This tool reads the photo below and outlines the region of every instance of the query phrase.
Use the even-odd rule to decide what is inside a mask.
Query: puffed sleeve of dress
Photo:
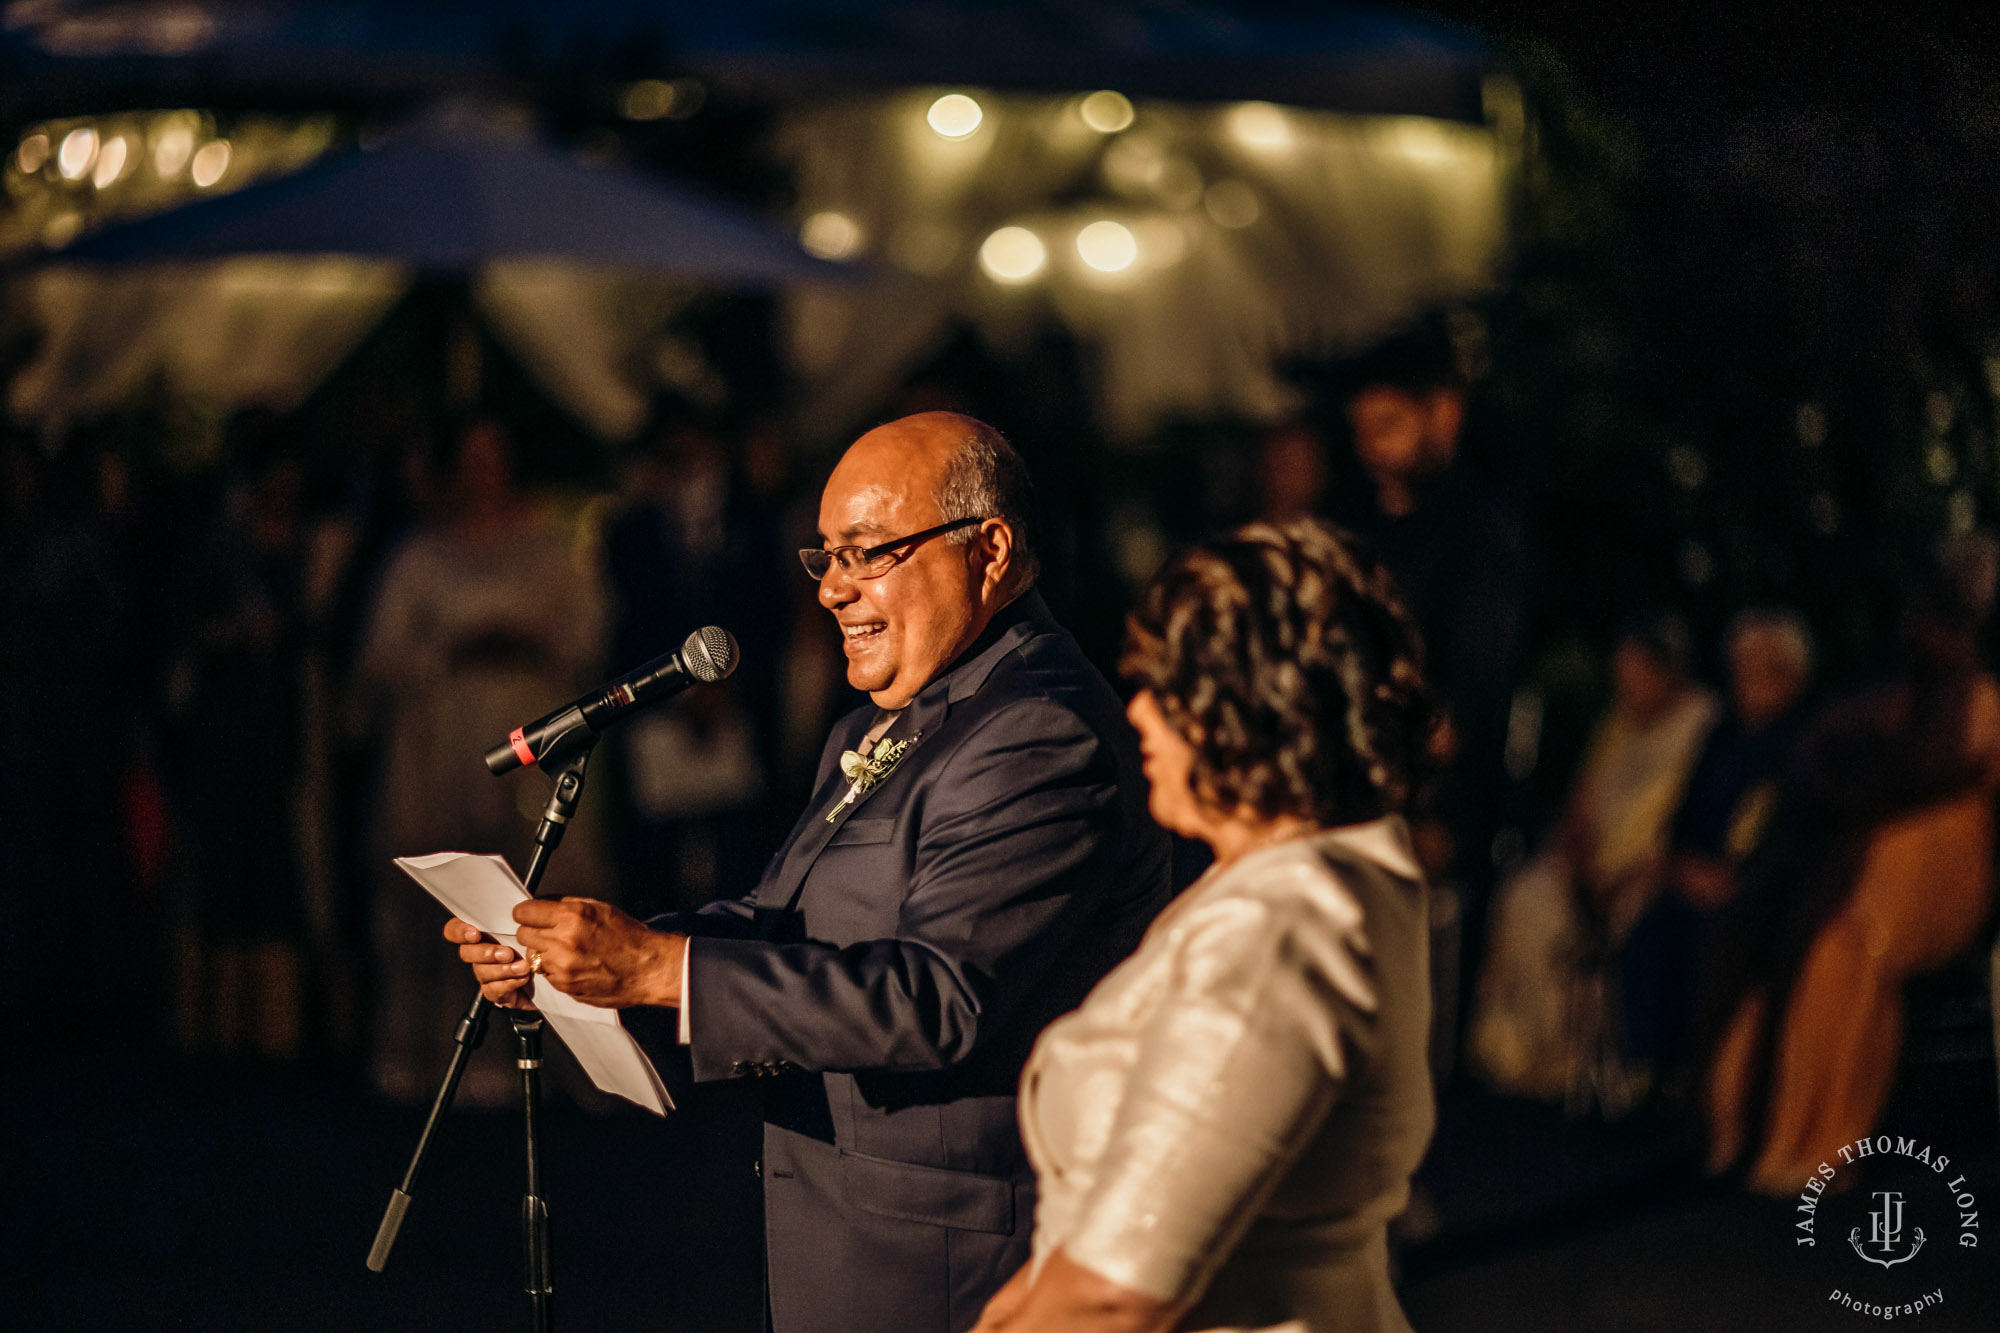
[[[1143,947],[1169,950],[1167,995],[1148,1021],[1098,1169],[1062,1247],[1069,1258],[1120,1284],[1169,1303],[1194,1300],[1316,1132],[1375,1040],[1378,991],[1360,903],[1332,874],[1294,861],[1256,877],[1257,883],[1198,903],[1162,922]]]

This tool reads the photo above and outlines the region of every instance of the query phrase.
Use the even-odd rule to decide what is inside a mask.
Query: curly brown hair
[[[1440,716],[1422,674],[1420,637],[1388,573],[1355,536],[1317,520],[1250,524],[1181,552],[1158,574],[1129,618],[1121,674],[1155,696],[1167,720],[1194,748],[1193,780],[1197,796],[1221,810],[1245,810],[1267,819],[1289,814],[1331,827],[1407,810],[1428,774]]]

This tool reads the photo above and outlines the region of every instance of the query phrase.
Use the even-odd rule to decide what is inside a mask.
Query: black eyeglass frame
[[[864,572],[867,564],[900,548],[913,547],[932,538],[987,521],[987,515],[959,519],[867,548],[849,545],[832,548],[801,548],[798,552],[806,572],[816,582],[822,581],[837,563],[850,578],[863,579],[881,577],[908,555],[898,557],[874,572]],[[841,559],[841,552],[857,552],[850,563]],[[818,573],[814,573],[814,565],[822,560],[826,561]]]

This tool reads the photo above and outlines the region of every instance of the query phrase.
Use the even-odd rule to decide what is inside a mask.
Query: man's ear
[[[977,545],[981,547],[987,563],[984,573],[984,589],[990,592],[1005,587],[1013,568],[1014,538],[1010,525],[1003,519],[989,518],[978,529]]]

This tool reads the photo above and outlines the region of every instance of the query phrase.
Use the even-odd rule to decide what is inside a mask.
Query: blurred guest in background
[[[1900,665],[1891,679],[1830,706],[1804,735],[1769,851],[1750,864],[1721,958],[1726,1014],[1705,1088],[1712,1170],[1745,1164],[1751,1189],[1789,1195],[1835,1148],[1870,1133],[1888,1098],[1902,1042],[1902,987],[1908,979],[1945,963],[1974,943],[1992,908],[1994,889],[1993,793],[2000,784],[2000,686],[1982,665],[1978,647],[2000,572],[2000,544],[1979,533],[1952,541],[1903,614]]]
[[[758,739],[759,720],[770,718],[776,664],[791,607],[776,595],[771,558],[777,542],[769,518],[754,504],[716,433],[686,404],[670,399],[657,406],[624,471],[624,507],[606,527],[605,554],[614,614],[611,651],[620,671],[677,648],[690,631],[717,623],[736,633],[746,667],[722,687],[693,693],[674,707],[645,712],[613,734],[623,778],[618,857],[621,879],[634,910],[698,907],[754,875],[750,812],[764,791],[766,747]]]
[[[27,438],[0,435],[0,616],[0,791],[6,829],[0,839],[0,892],[7,903],[0,939],[20,987],[22,1030],[32,1052],[92,1031],[124,1032],[120,1005],[145,969],[133,953],[132,869],[120,835],[122,785],[140,703],[124,635],[130,595],[102,517],[103,494],[95,451],[75,446],[52,458]]]
[[[265,413],[244,413],[231,424],[230,469],[217,529],[195,559],[178,598],[180,635],[168,664],[164,755],[180,823],[180,870],[186,898],[175,931],[174,1019],[179,1047],[190,1055],[287,1061],[303,1054],[307,980],[301,869],[293,806],[302,758],[300,700],[309,611],[306,602],[307,537],[302,505],[306,468],[284,423]]]
[[[595,682],[602,658],[605,612],[603,588],[568,536],[545,518],[517,485],[511,439],[499,422],[476,419],[455,438],[442,521],[413,535],[389,562],[369,617],[359,661],[354,720],[375,742],[382,758],[370,834],[371,869],[377,877],[372,918],[375,987],[371,1074],[380,1092],[410,1102],[430,1095],[453,1024],[470,999],[463,971],[431,947],[446,914],[388,859],[452,848],[505,854],[517,868],[525,865],[535,816],[547,797],[547,779],[531,771],[496,781],[478,761],[482,749]],[[550,897],[605,887],[588,803],[550,867],[544,890]],[[513,1089],[513,1074],[499,1065],[474,1064],[460,1095],[502,1099]]]
[[[1311,520],[1249,526],[1180,555],[1158,576],[1131,620],[1124,670],[1140,687],[1127,712],[1140,733],[1154,819],[1214,850],[1215,866],[1163,913],[1136,953],[1043,1034],[1023,1075],[1019,1112],[1040,1188],[1032,1260],[987,1306],[980,1331],[1251,1328],[1408,1331],[1389,1274],[1385,1224],[1402,1210],[1435,1121],[1429,1067],[1428,917],[1425,885],[1401,815],[1427,762],[1436,719],[1420,673],[1417,639],[1384,571],[1331,526]]]
[[[1671,822],[1717,712],[1713,695],[1690,679],[1691,645],[1686,624],[1671,612],[1653,612],[1633,618],[1619,636],[1612,655],[1611,709],[1597,727],[1560,821],[1543,850],[1503,885],[1496,897],[1490,942],[1479,984],[1469,1054],[1480,1071],[1501,1088],[1532,1096],[1569,1098],[1574,1104],[1596,1101],[1613,1114],[1628,1109],[1641,1089],[1617,1029],[1616,995],[1608,974],[1609,957],[1622,945],[1666,878]]]
[[[1710,924],[1735,892],[1738,870],[1764,837],[1778,799],[1780,780],[1799,733],[1813,670],[1813,638],[1802,616],[1788,608],[1747,609],[1733,620],[1727,633],[1728,713],[1708,736],[1674,821],[1672,844],[1663,884],[1621,948],[1618,962],[1623,1026],[1633,1060],[1653,1072],[1655,1083],[1680,1079],[1691,1057],[1695,1018],[1695,990]]]
[[[1428,324],[1378,345],[1347,367],[1345,404],[1356,456],[1367,483],[1336,502],[1333,516],[1367,537],[1395,579],[1423,635],[1425,673],[1446,708],[1448,764],[1433,801],[1433,817],[1416,823],[1416,843],[1427,870],[1454,895],[1461,910],[1460,971],[1448,993],[1461,994],[1482,947],[1493,868],[1492,849],[1508,787],[1504,759],[1512,694],[1521,676],[1529,589],[1527,544],[1522,522],[1492,486],[1471,474],[1459,458],[1466,411],[1466,385],[1444,329]]]

